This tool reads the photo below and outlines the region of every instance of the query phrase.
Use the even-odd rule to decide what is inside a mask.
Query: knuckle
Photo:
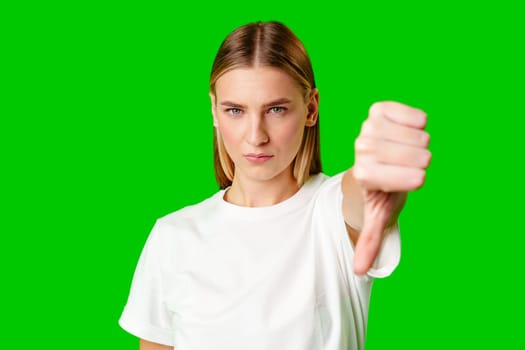
[[[374,115],[378,115],[382,113],[384,105],[385,102],[375,102],[370,106],[369,110],[369,114],[370,116]]]
[[[423,147],[428,147],[430,142],[430,134],[427,132],[423,131],[421,135],[421,140]]]
[[[430,164],[432,159],[432,154],[431,152],[427,150],[426,153],[426,159],[425,166],[423,167],[427,168]]]
[[[427,124],[428,116],[426,112],[420,109],[416,109],[416,113],[415,118],[417,118],[419,122],[421,127],[424,128]]]
[[[418,111],[421,117],[426,120],[427,118],[428,120],[428,115],[424,110],[420,109],[418,109]]]
[[[406,165],[417,167],[423,169],[427,168],[429,166],[431,158],[431,154],[428,150],[424,149],[421,149],[414,153],[414,157],[410,157],[415,160],[413,163],[409,163]]]
[[[353,173],[355,180],[359,183],[363,183],[366,181],[367,175],[367,170],[365,166],[364,166],[359,162],[355,164],[353,168]]]
[[[424,185],[426,178],[426,172],[422,170],[423,171],[419,171],[417,175],[413,177],[413,181],[412,179],[414,189],[419,189]]]
[[[370,144],[369,140],[365,137],[359,137],[355,140],[355,144],[354,144],[356,152],[365,152],[370,149]]]
[[[361,131],[361,135],[359,136],[363,136],[368,137],[378,135],[380,132],[380,126],[381,124],[376,121],[372,119],[366,119],[362,124]]]
[[[372,123],[370,120],[371,119],[367,119],[362,123],[361,128],[361,133],[365,135],[370,133],[373,128]]]

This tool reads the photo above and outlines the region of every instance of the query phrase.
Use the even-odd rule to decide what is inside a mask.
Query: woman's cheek
[[[240,133],[239,130],[237,130],[231,127],[226,121],[226,123],[222,122],[224,123],[219,123],[219,131],[221,135],[223,142],[227,148],[228,152],[231,151],[228,149],[236,143],[236,138],[239,138]]]
[[[297,149],[300,145],[302,138],[304,130],[304,126],[299,122],[294,122],[286,128],[282,128],[282,134],[281,138],[285,143],[290,145]]]

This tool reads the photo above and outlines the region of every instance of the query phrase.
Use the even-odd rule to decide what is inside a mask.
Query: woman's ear
[[[213,118],[213,123],[214,127],[218,127],[217,111],[216,106],[216,98],[213,92],[210,92],[209,94],[211,102],[211,110]]]
[[[314,126],[316,123],[318,118],[319,104],[319,93],[317,88],[315,88],[311,91],[308,104],[308,112],[306,121],[305,125],[309,127]]]

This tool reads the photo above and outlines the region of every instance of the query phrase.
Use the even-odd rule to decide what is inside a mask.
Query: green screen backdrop
[[[367,349],[507,349],[523,347],[523,244],[522,205],[523,119],[523,11],[516,3],[500,2],[334,2],[238,1],[216,2],[78,2],[25,2],[15,6],[0,4],[0,51],[1,268],[2,348],[105,349],[137,349],[137,340],[120,329],[117,322],[126,300],[137,259],[155,219],[189,204],[198,202],[216,191],[212,165],[212,127],[207,83],[213,58],[223,38],[237,26],[257,20],[280,20],[292,28],[305,44],[312,60],[321,97],[322,151],[325,172],[332,176],[353,164],[353,143],[373,101],[395,100],[426,110],[433,158],[424,189],[411,194],[401,218],[403,254],[401,264],[390,278],[375,281],[369,317]]]

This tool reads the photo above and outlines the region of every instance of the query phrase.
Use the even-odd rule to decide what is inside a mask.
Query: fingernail
[[[354,266],[354,273],[359,276],[361,276],[365,274],[366,273],[365,268],[362,264],[358,263],[357,262]]]

